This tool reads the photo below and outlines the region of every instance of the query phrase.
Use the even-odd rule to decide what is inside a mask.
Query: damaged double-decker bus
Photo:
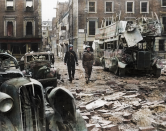
[[[94,42],[92,46],[97,48],[95,50],[94,48],[94,53],[97,59],[100,59],[100,61],[104,69],[104,70],[108,70],[111,71],[120,76],[125,76],[126,73],[133,73],[137,74],[139,73],[152,74],[156,77],[160,77],[161,73],[162,64],[160,59],[159,58],[156,54],[155,49],[155,38],[161,36],[162,32],[162,25],[159,20],[156,14],[155,13],[155,18],[147,18],[142,17],[135,20],[129,21],[121,21],[121,20],[114,22],[110,25],[102,28],[97,29]]]

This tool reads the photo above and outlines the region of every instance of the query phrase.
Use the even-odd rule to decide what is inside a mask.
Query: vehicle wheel
[[[119,76],[121,77],[125,76],[125,68],[121,68],[117,69],[119,70]]]
[[[117,75],[118,75],[119,71],[119,70],[118,66],[116,70],[115,68],[114,74]]]
[[[57,78],[53,83],[52,85],[53,87],[57,87]]]
[[[161,74],[161,69],[156,69],[154,75],[156,78],[159,78]]]

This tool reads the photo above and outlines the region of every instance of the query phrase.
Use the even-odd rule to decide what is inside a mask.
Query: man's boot
[[[89,82],[88,78],[86,78],[86,84],[90,83]]]

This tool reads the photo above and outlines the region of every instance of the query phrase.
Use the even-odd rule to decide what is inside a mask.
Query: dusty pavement
[[[81,112],[83,117],[87,123],[88,131],[166,131],[166,106],[165,102],[166,92],[166,76],[162,76],[158,79],[150,76],[129,76],[122,78],[115,75],[107,71],[103,71],[102,67],[98,66],[93,67],[92,77],[90,83],[88,84],[85,83],[84,75],[84,71],[81,61],[79,61],[79,66],[76,67],[75,81],[74,79],[72,83],[68,82],[67,68],[61,59],[57,59],[55,63],[55,67],[60,69],[61,78],[58,82],[58,86],[62,86],[70,90],[74,96],[76,100],[77,109]]]

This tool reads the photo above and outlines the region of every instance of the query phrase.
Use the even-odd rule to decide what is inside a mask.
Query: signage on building
[[[79,32],[80,33],[84,33],[84,29],[79,29],[78,33]]]

